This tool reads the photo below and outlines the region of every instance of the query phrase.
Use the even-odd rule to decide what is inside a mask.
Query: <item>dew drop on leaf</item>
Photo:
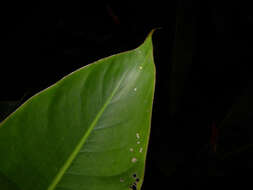
[[[134,163],[138,160],[136,158],[132,158],[132,160],[130,160]]]

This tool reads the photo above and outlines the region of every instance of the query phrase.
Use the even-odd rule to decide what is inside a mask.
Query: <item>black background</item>
[[[225,153],[227,146],[236,140],[235,147],[242,147],[252,143],[253,132],[249,124],[253,109],[247,101],[252,102],[252,70],[250,66],[253,60],[252,52],[253,48],[253,17],[252,8],[249,3],[236,2],[179,0],[169,1],[165,3],[151,2],[138,3],[128,2],[109,3],[98,2],[91,5],[84,1],[53,1],[46,0],[38,2],[29,1],[7,2],[3,5],[4,10],[4,20],[1,24],[3,33],[1,42],[3,49],[1,59],[1,90],[0,101],[20,100],[24,101],[32,95],[49,86],[76,69],[103,57],[134,48],[141,44],[152,28],[162,27],[153,36],[155,62],[157,71],[156,88],[153,111],[152,128],[145,180],[143,189],[148,189],[154,183],[157,188],[168,187],[168,176],[186,176],[239,175],[252,173],[252,156],[244,151],[235,157],[221,161],[211,142],[212,135],[217,137],[219,133],[212,133],[213,128],[218,128],[240,97],[245,95],[248,99],[238,112],[249,116],[238,124],[231,130],[224,130],[222,143]],[[193,182],[185,182],[180,184],[186,187]],[[243,128],[240,123],[245,123]]]

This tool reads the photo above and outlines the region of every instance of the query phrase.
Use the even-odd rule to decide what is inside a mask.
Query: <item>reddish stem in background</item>
[[[215,122],[213,122],[211,128],[211,136],[210,141],[211,147],[214,152],[216,152],[217,143],[218,137],[218,130],[216,125]]]
[[[120,24],[120,20],[119,20],[118,16],[115,15],[112,9],[108,4],[106,7],[108,13],[112,19],[115,24],[118,25]]]

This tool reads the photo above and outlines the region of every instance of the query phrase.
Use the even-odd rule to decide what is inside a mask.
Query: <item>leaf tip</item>
[[[162,27],[156,27],[158,28],[154,28],[150,31],[145,40],[146,42],[148,39],[152,39],[152,37],[155,31],[162,29]]]

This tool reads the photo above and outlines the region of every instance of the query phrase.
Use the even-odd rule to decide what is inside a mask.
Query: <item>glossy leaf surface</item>
[[[153,60],[151,33],[142,45],[136,49],[108,57],[75,71],[50,87],[32,97],[0,124],[0,189],[7,187],[16,190],[125,190],[134,185],[139,190],[143,181],[146,155],[147,151],[154,91],[155,71]]]

